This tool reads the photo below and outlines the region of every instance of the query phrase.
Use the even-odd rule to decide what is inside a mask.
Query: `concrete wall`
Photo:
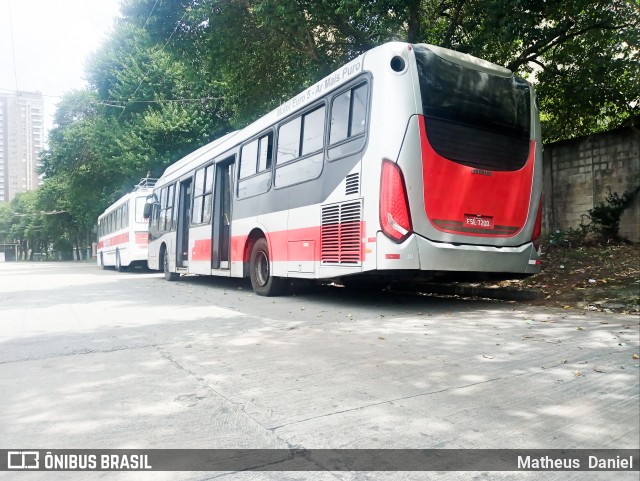
[[[605,199],[609,189],[620,194],[636,188],[640,183],[640,132],[637,128],[629,127],[600,134],[544,145],[544,228],[547,233],[557,229],[565,229],[578,226],[583,215],[596,204]],[[625,212],[621,220],[620,235],[635,242],[640,242],[640,194]]]

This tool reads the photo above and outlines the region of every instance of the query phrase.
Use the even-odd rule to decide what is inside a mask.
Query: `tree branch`
[[[572,19],[567,26],[555,29],[542,39],[526,49],[513,61],[508,64],[507,68],[513,71],[517,70],[520,66],[543,54],[552,48],[568,40],[584,34],[592,30],[601,29],[607,29],[622,28],[618,26],[612,26],[602,22],[590,25],[570,33],[571,28],[576,24]]]

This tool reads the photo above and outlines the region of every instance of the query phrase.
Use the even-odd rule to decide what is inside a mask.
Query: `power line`
[[[186,7],[184,12],[182,16],[176,25],[169,37],[164,44],[160,50],[162,53],[166,47],[171,40],[173,36],[191,8],[195,3],[196,0],[192,0],[190,4]],[[136,94],[144,81],[144,73],[141,78],[139,83],[131,96],[131,97],[135,97]],[[118,117],[117,121],[119,121],[131,101],[127,101],[119,116]],[[154,5],[152,12],[155,7],[155,3]]]
[[[156,0],[143,26],[142,29],[143,30],[145,29],[151,16],[153,13],[157,5],[159,0]]]
[[[15,85],[16,90],[18,90],[18,86],[17,73],[16,63],[15,46],[14,41],[13,24],[12,17],[11,0],[8,1],[9,17],[10,30],[11,46],[12,51],[13,69]]]
[[[21,90],[9,89],[1,87],[0,86],[0,91],[8,92],[13,93],[24,92],[35,93],[39,94],[44,97],[53,98],[63,98],[63,96],[61,95],[45,94],[38,90]]]
[[[156,100],[136,100],[120,101],[116,100],[100,101],[89,101],[91,104],[125,109],[128,105],[135,104],[152,104],[175,103],[179,103],[202,102],[210,100],[221,100],[225,97],[215,97],[207,96],[209,97],[193,98],[158,99]]]

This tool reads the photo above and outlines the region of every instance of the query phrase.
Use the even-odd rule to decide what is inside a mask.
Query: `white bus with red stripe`
[[[103,268],[110,267],[115,267],[117,271],[122,272],[129,268],[137,265],[146,267],[148,254],[148,223],[144,216],[144,207],[148,196],[152,191],[156,179],[143,178],[131,193],[126,194],[111,205],[99,216],[97,226],[98,237],[97,254],[97,264]]]
[[[164,271],[166,279],[175,280],[181,273],[251,278],[253,288],[260,295],[280,294],[290,278],[359,280],[366,279],[430,279],[442,277],[472,278],[481,276],[510,277],[525,276],[539,271],[539,244],[541,217],[542,165],[539,115],[532,87],[507,69],[464,54],[429,45],[392,42],[370,50],[247,127],[208,144],[167,168],[149,200],[149,267]]]

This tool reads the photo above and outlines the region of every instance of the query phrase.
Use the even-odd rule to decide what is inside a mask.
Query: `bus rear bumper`
[[[396,244],[379,231],[377,238],[377,270],[390,270],[401,269],[405,270],[471,272],[533,274],[540,271],[540,256],[531,242],[518,247],[502,247],[456,244],[431,241],[423,237],[414,234],[401,244]]]

